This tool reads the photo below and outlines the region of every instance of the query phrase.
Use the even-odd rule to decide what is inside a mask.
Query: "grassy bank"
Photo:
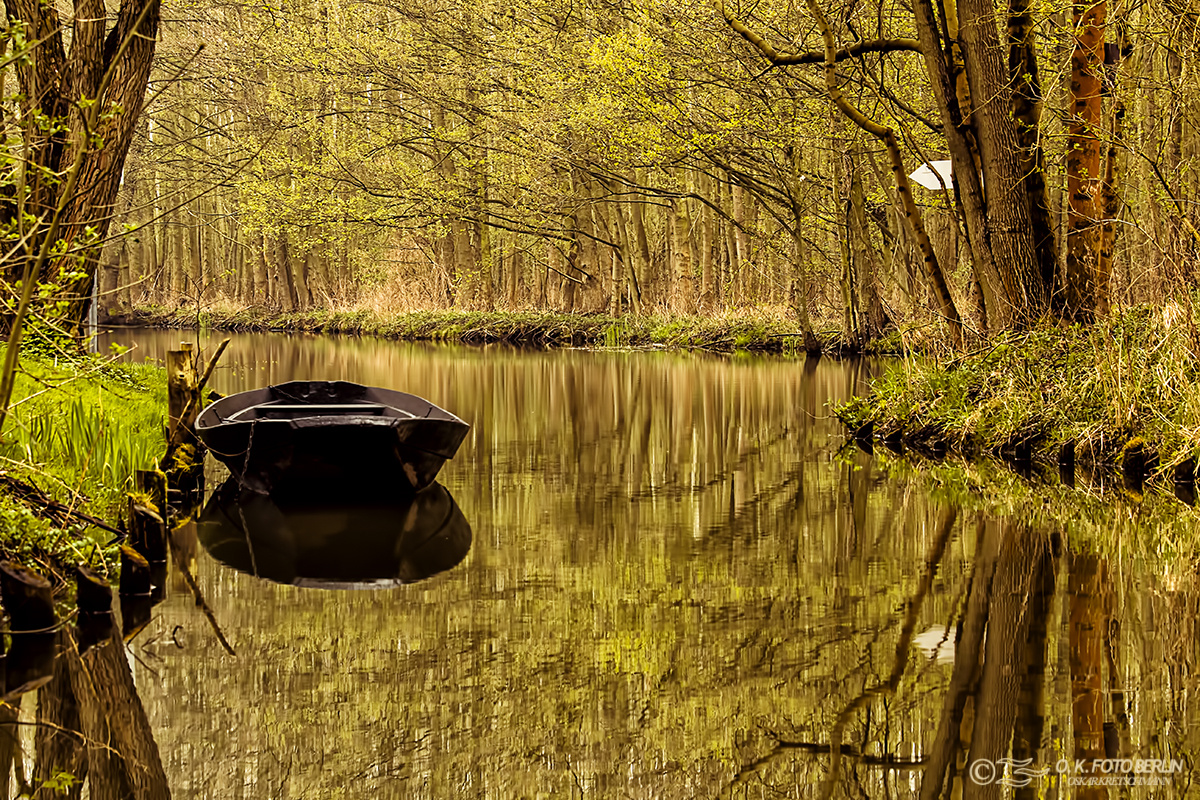
[[[101,546],[113,537],[82,522],[65,522],[46,500],[115,524],[136,470],[151,468],[162,451],[166,395],[165,374],[159,366],[116,363],[89,357],[68,358],[34,352],[23,356],[10,412],[0,444],[0,476],[14,484],[0,486],[0,557],[19,561],[69,564],[88,562],[100,567],[116,553]],[[16,485],[37,487],[39,495],[25,492]]]
[[[794,321],[785,312],[707,317],[681,317],[653,316],[616,318],[603,315],[564,314],[531,312],[418,311],[386,315],[368,310],[281,313],[252,308],[219,306],[205,309],[148,307],[140,309],[118,321],[149,326],[189,328],[201,327],[244,332],[279,331],[367,335],[391,339],[457,342],[479,344],[499,342],[533,346],[661,347],[725,351],[740,350],[775,353],[803,350],[803,339]],[[817,337],[826,352],[842,352],[848,349],[839,328],[826,326],[817,330]],[[880,350],[894,349],[900,340],[896,338],[878,344]]]
[[[985,348],[963,355],[941,359],[912,358],[897,362],[874,383],[870,395],[837,408],[838,417],[855,433],[932,452],[954,452],[970,458],[989,453],[1010,459],[1075,460],[1085,463],[1112,465],[1144,459],[1147,469],[1161,471],[1181,465],[1190,470],[1200,449],[1200,338],[1193,309],[1172,305],[1165,308],[1133,308],[1091,326],[1052,327],[1027,333],[998,335]]]

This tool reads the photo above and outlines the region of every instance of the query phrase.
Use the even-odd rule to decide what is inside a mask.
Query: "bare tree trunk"
[[[284,312],[293,312],[298,310],[297,298],[287,237],[286,233],[281,231],[274,236],[274,260],[275,282],[278,292],[280,304]]]
[[[1074,20],[1076,41],[1071,61],[1071,91],[1070,106],[1073,111],[1068,122],[1067,160],[1068,206],[1068,238],[1064,293],[1066,313],[1075,319],[1090,320],[1096,308],[1099,240],[1097,198],[1102,177],[1100,171],[1101,146],[1099,136],[1102,120],[1102,96],[1101,73],[1104,57],[1104,30],[1107,12],[1105,0],[1086,5],[1075,4]]]
[[[733,184],[731,189],[733,218],[740,224],[733,234],[736,247],[734,257],[735,267],[732,279],[735,286],[735,303],[743,304],[752,301],[747,287],[751,265],[751,249],[749,236],[745,230],[751,226],[751,212],[748,207],[749,199],[745,190],[739,184]]]
[[[687,197],[678,197],[671,200],[673,223],[672,227],[674,276],[673,306],[676,311],[686,314],[694,314],[697,310],[694,269],[696,258],[695,250],[692,240],[692,224]],[[684,192],[691,192],[690,176],[681,175]]]
[[[711,311],[715,305],[714,274],[714,215],[712,209],[706,203],[701,210],[700,253],[700,288],[699,305],[702,310]],[[697,172],[695,180],[697,192],[703,196],[711,194],[708,190],[709,180],[704,173]]]

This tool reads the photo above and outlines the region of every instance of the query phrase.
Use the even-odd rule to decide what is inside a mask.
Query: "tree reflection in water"
[[[862,798],[1085,796],[1054,773],[1060,759],[1097,751],[1141,758],[1195,758],[1200,730],[1188,698],[1196,687],[1196,578],[1184,546],[1195,519],[1154,511],[1176,501],[1148,491],[1135,512],[1049,513],[1039,500],[1003,514],[981,501],[902,473],[886,455],[841,450],[843,435],[827,408],[867,377],[872,365],[652,353],[526,352],[440,348],[373,341],[235,336],[221,391],[304,377],[346,378],[413,391],[464,417],[473,432],[440,476],[471,525],[474,540],[463,562],[422,582],[373,592],[323,592],[258,580],[199,554],[193,572],[239,655],[223,654],[185,589],[169,597],[135,647],[133,668],[176,797],[611,797]],[[1028,758],[1048,775],[1022,787],[972,781],[971,764],[994,758]],[[1184,797],[1186,773],[1155,787],[1129,787],[1132,798]],[[926,643],[921,633],[942,629],[953,658]]]

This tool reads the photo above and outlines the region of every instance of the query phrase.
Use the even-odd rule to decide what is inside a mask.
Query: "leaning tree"
[[[10,341],[0,382],[0,426],[9,398],[22,330],[36,300],[47,323],[76,329],[83,318],[102,243],[108,235],[124,163],[145,98],[160,20],[160,0],[125,0],[112,20],[103,0],[76,0],[68,20],[53,3],[42,0],[6,0],[5,58],[0,64],[0,84],[15,70],[19,91],[15,103],[0,105],[0,113],[8,146],[0,189],[0,223],[5,241],[0,256],[0,275],[7,290],[2,307]]]

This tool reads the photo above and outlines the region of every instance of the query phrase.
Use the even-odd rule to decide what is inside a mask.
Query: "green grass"
[[[136,471],[153,467],[162,450],[166,397],[165,372],[158,366],[105,363],[104,359],[52,357],[46,354],[23,357],[15,389],[14,400],[0,443],[0,469],[34,484],[55,499],[115,524]],[[0,495],[0,555],[27,560],[31,553],[71,563],[114,555],[99,552],[80,531],[62,532],[35,518],[27,508],[13,498]],[[109,534],[98,534],[106,541]]]
[[[1089,326],[1050,327],[1025,333],[997,335],[986,347],[965,355],[945,358],[911,358],[895,362],[872,385],[871,394],[838,407],[837,414],[855,432],[869,424],[875,436],[970,456],[991,453],[1009,456],[1026,447],[1034,458],[1056,459],[1064,445],[1075,447],[1076,458],[1086,463],[1115,464],[1127,442],[1140,437],[1165,469],[1200,453],[1200,340],[1193,306],[1168,305],[1164,308],[1137,307]]]

